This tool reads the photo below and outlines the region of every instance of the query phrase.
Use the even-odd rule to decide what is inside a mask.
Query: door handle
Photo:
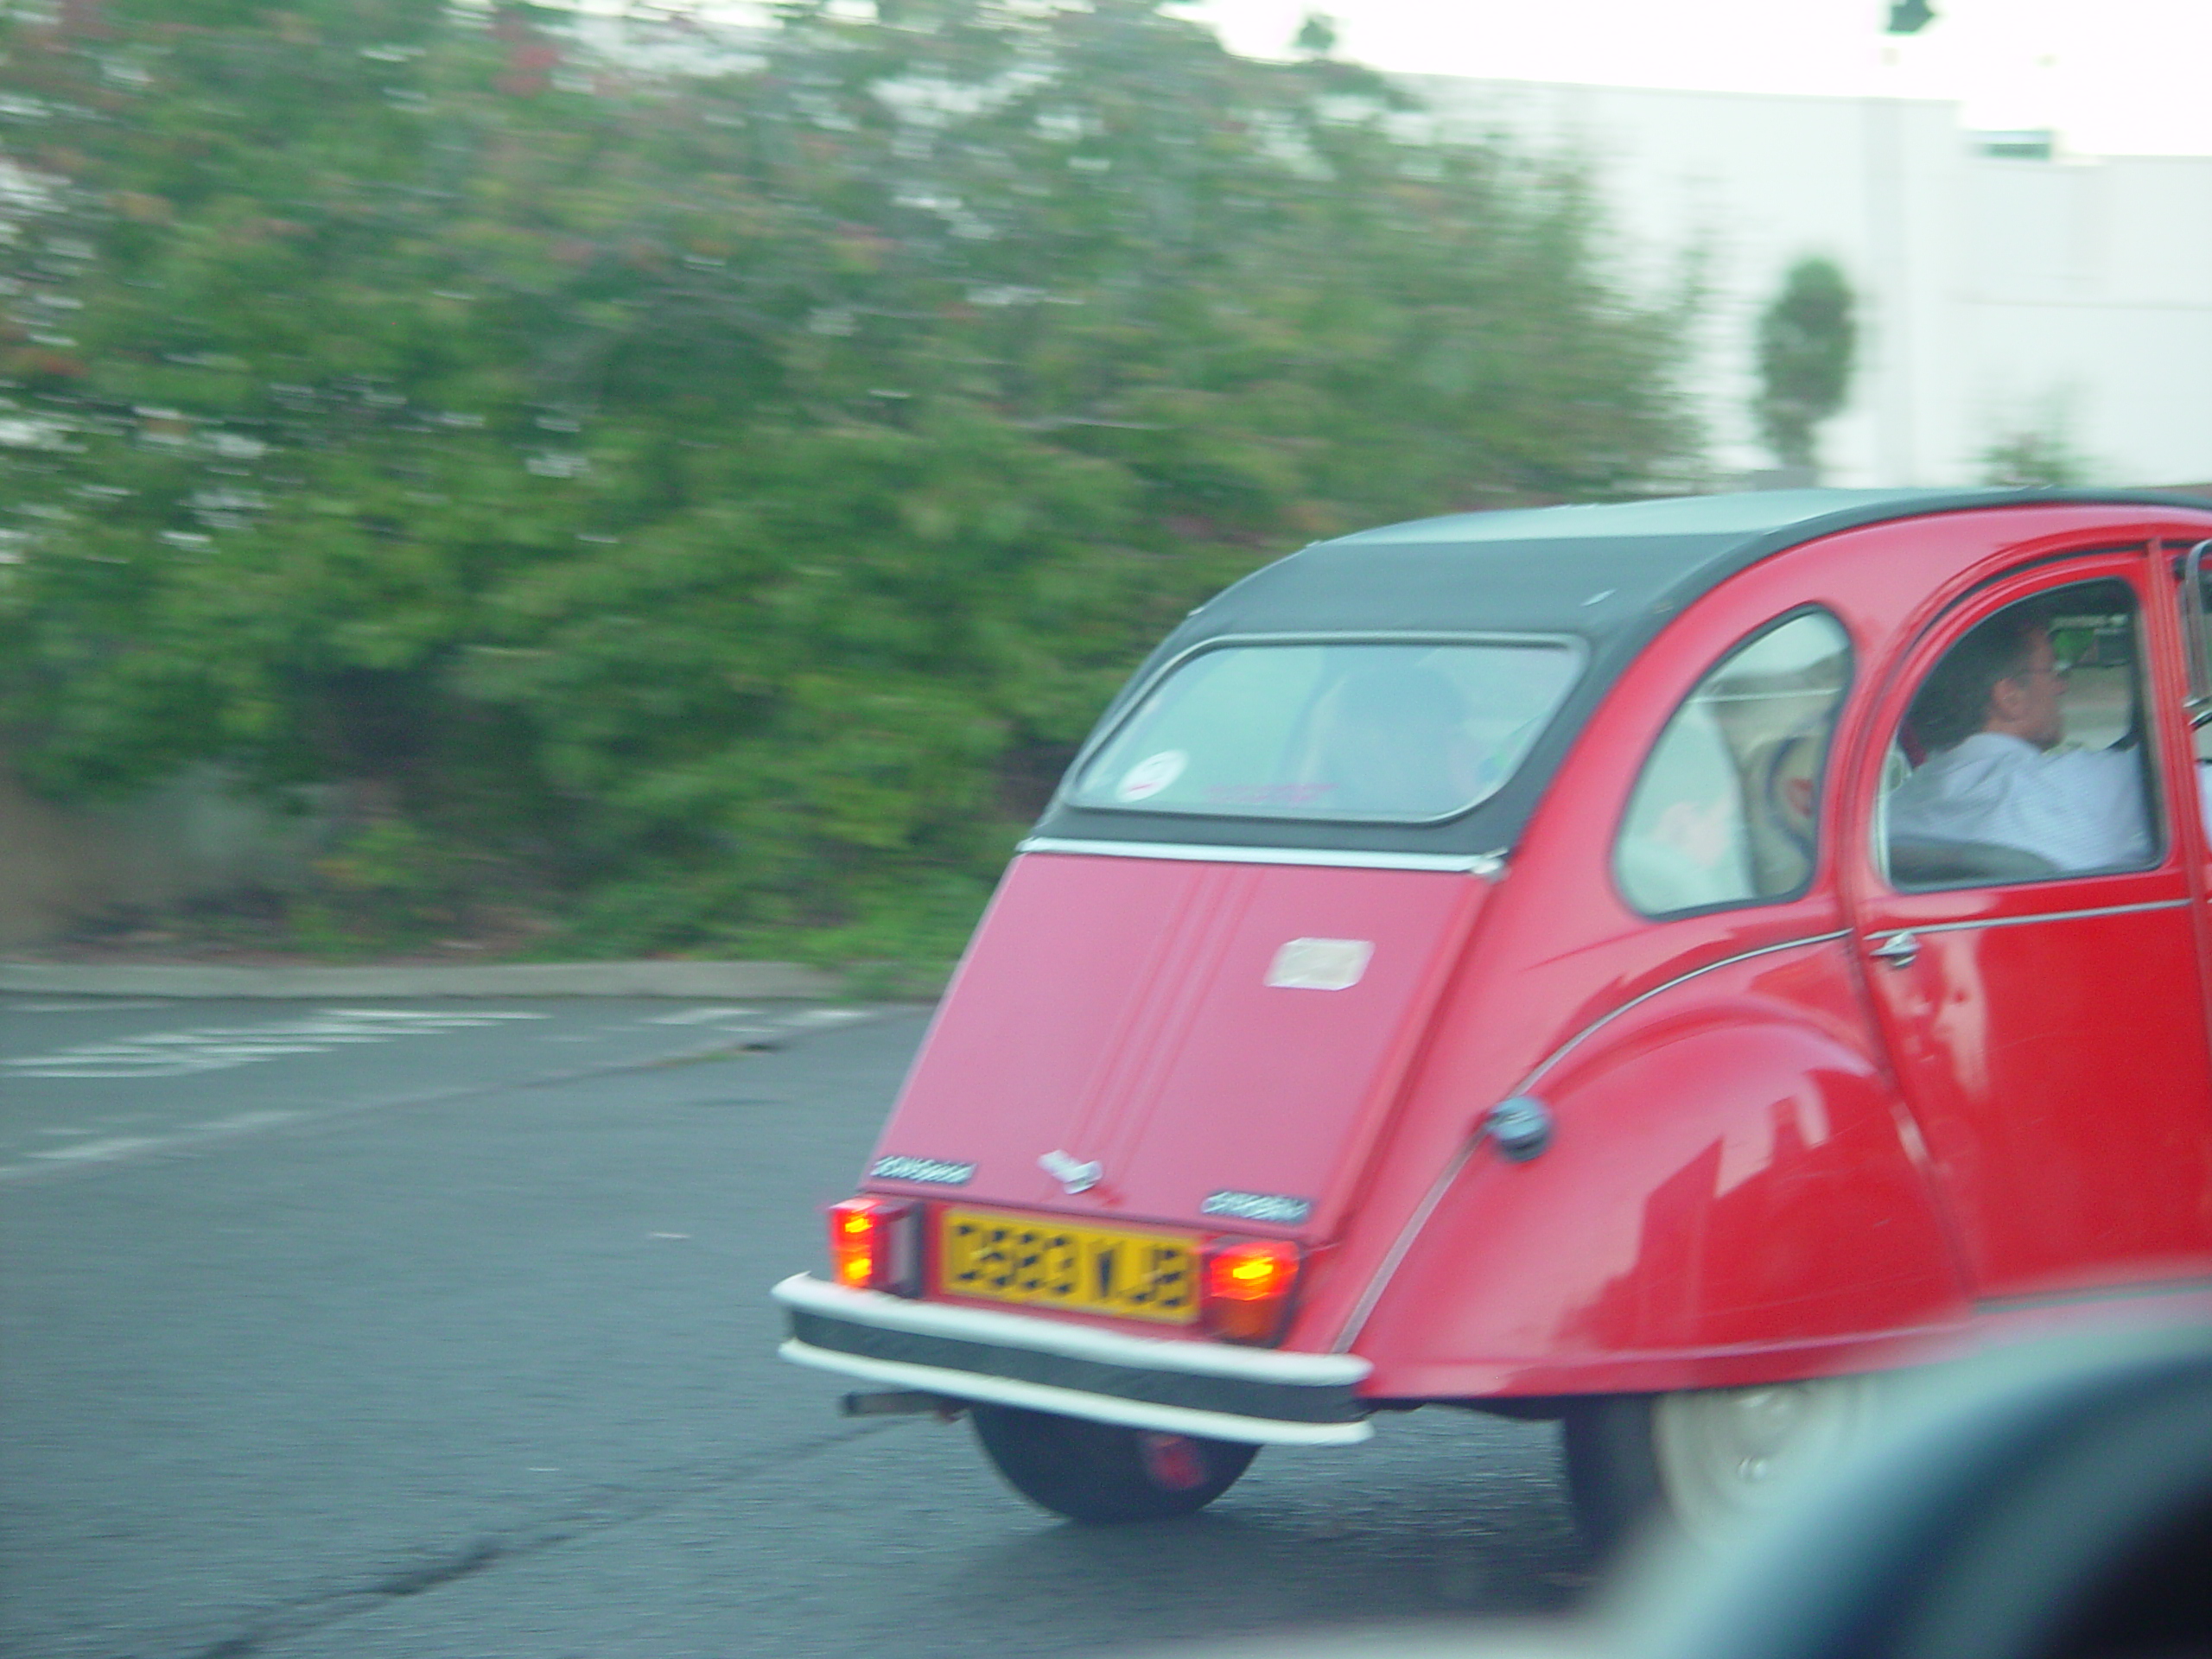
[[[1897,968],[1907,966],[1916,959],[1919,950],[1919,944],[1910,931],[1900,931],[1872,946],[1867,953],[1872,957],[1882,960]]]

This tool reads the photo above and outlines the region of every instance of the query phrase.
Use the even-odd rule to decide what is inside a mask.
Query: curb
[[[626,962],[399,967],[238,967],[190,964],[97,965],[0,963],[0,993],[233,999],[557,996],[658,997],[705,1000],[759,998],[834,999],[842,988],[838,976],[795,963],[767,962],[631,961]]]

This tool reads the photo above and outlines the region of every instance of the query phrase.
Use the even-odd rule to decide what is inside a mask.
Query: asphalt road
[[[845,1194],[925,1023],[921,1012],[598,1001],[385,1003],[346,1008],[0,997],[0,1650],[14,1659],[561,1659],[1085,1655],[1376,1619],[1553,1611],[1571,1601],[1586,1573],[1564,1510],[1551,1431],[1440,1410],[1383,1420],[1376,1441],[1353,1450],[1266,1450],[1243,1482],[1202,1516],[1160,1527],[1084,1529],[1033,1510],[1000,1485],[961,1425],[836,1417],[837,1383],[779,1362],[769,1284],[818,1258],[819,1205]]]

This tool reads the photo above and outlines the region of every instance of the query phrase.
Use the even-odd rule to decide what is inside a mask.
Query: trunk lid
[[[962,966],[878,1147],[872,1187],[1065,1214],[1330,1238],[1491,884],[1465,873],[1033,853],[1014,863]],[[1096,1185],[1071,1193],[1062,1179],[1096,1163]],[[886,1179],[927,1162],[936,1184]],[[974,1172],[957,1186],[942,1184],[963,1165]]]

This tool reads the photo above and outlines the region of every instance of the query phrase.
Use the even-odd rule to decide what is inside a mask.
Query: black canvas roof
[[[2018,505],[2141,505],[2205,511],[2212,503],[2165,492],[1872,490],[1810,489],[1465,514],[1382,527],[1313,545],[1254,573],[1193,613],[1149,658],[1101,720],[1091,745],[1119,721],[1155,674],[1186,652],[1216,640],[1275,634],[1466,633],[1570,636],[1582,642],[1588,662],[1581,678],[1512,781],[1461,817],[1435,826],[1384,826],[1073,807],[1056,798],[1034,832],[1052,838],[1460,855],[1509,850],[1571,742],[1618,675],[1670,617],[1723,580],[1762,558],[1833,531],[1904,517]]]

